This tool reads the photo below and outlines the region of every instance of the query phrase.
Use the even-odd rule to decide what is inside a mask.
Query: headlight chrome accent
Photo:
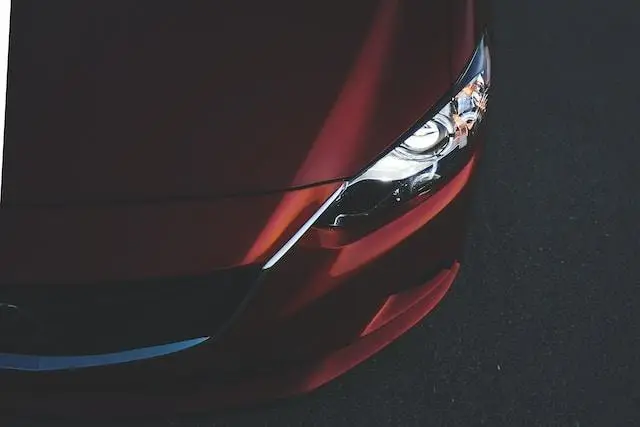
[[[347,187],[347,183],[343,183],[323,204],[309,219],[265,264],[262,268],[263,270],[267,270],[277,263],[316,222],[321,215],[327,210],[344,191]]]
[[[446,97],[436,106],[435,111],[421,120],[383,156],[354,178],[348,181],[346,189],[319,219],[315,226],[326,228],[342,228],[361,221],[379,212],[385,212],[416,197],[432,191],[435,185],[443,183],[462,167],[459,161],[469,144],[469,140],[486,114],[491,75],[489,51],[484,36],[466,69],[454,87],[451,95]]]
[[[341,230],[352,224],[356,225],[364,219],[380,211],[385,211],[431,191],[438,182],[443,184],[464,168],[470,157],[469,137],[473,135],[486,113],[491,77],[489,50],[484,36],[467,67],[454,86],[454,90],[433,109],[435,113],[428,114],[420,120],[384,155],[358,175],[342,184],[323,204],[316,212],[261,268],[267,270],[274,266],[313,226],[322,229]]]

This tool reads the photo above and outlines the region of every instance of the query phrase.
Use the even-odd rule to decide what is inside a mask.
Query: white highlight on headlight
[[[481,121],[486,111],[488,92],[488,86],[483,72],[477,76],[454,97],[435,115],[397,147],[382,158],[362,174],[351,181],[348,185],[367,180],[374,180],[386,182],[403,180],[435,166],[439,160],[459,148],[464,148],[467,144],[467,138],[472,129]]]
[[[419,129],[402,144],[411,151],[417,153],[424,152],[434,148],[447,135],[443,135],[444,132],[447,132],[447,128],[441,123],[435,120],[429,120],[424,126]]]
[[[2,195],[2,168],[4,160],[5,119],[6,109],[7,79],[8,81],[8,61],[9,41],[10,27],[11,5],[11,0],[0,0],[0,80],[2,80],[0,83],[0,121],[1,125],[0,130],[0,202]]]

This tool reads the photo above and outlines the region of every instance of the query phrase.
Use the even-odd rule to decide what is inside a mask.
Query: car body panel
[[[256,4],[249,8],[234,2],[181,2],[178,9],[173,2],[130,2],[106,1],[45,3],[26,0],[14,4],[8,94],[3,200],[5,206],[61,205],[150,201],[170,203],[185,197],[196,198],[283,190],[352,176],[393,142],[440,97],[450,78],[450,32],[448,26],[448,2],[407,2],[385,1],[323,2],[314,6],[292,1]],[[420,42],[437,39],[438,43]]]
[[[274,193],[257,196],[188,201],[172,204],[137,204],[131,205],[22,208],[0,208],[0,249],[4,255],[0,260],[0,284],[28,285],[33,284],[76,284],[89,286],[93,283],[117,280],[132,280],[158,277],[189,276],[206,274],[210,271],[248,264],[263,262],[278,249],[339,186],[340,181],[283,193]]]
[[[236,376],[236,381],[222,381],[214,374],[210,377],[200,378],[208,382],[202,387],[202,381],[193,383],[174,382],[171,391],[157,387],[116,389],[112,384],[97,390],[86,382],[85,386],[56,383],[55,378],[48,378],[47,382],[56,384],[48,390],[39,382],[31,385],[37,385],[37,391],[29,390],[23,380],[20,388],[16,388],[10,393],[0,393],[0,409],[37,414],[71,414],[78,418],[95,419],[96,411],[102,411],[102,418],[120,418],[124,416],[152,416],[169,409],[173,413],[189,414],[236,407],[240,401],[244,405],[260,403],[311,391],[325,384],[385,347],[417,323],[437,305],[449,289],[459,270],[459,264],[454,264],[451,269],[444,271],[431,281],[401,295],[412,302],[401,307],[402,313],[374,332],[331,354],[312,360],[297,363],[291,362],[279,369],[264,369],[260,372],[250,371],[246,377]],[[147,382],[153,379],[153,373],[147,373]]]
[[[369,263],[326,284],[319,282],[321,294],[308,299],[307,278],[327,274],[326,263],[316,262],[318,250],[301,243],[289,256],[289,261],[307,261],[308,271],[299,264],[282,262],[280,271],[267,275],[234,324],[221,338],[173,355],[120,365],[65,371],[32,373],[0,370],[0,411],[18,410],[44,414],[64,413],[76,416],[89,416],[108,407],[112,415],[154,414],[160,411],[183,412],[202,411],[252,403],[304,392],[320,386],[385,346],[432,310],[443,297],[457,273],[472,188],[474,161],[443,190],[439,198],[428,200],[415,211],[397,219],[397,223],[415,229],[411,235],[397,234],[398,244],[381,254],[376,263]],[[416,259],[416,252],[424,252],[419,268],[398,269],[391,275],[386,270],[402,259]],[[345,249],[321,249],[325,259],[335,261]],[[291,279],[292,269],[301,274],[299,281]]]
[[[487,23],[484,0],[380,1],[379,2],[349,2],[311,9],[320,24],[314,27],[302,7],[286,1],[271,11],[272,22],[255,19],[266,3],[260,2],[247,21],[237,20],[240,5],[228,4],[225,17],[252,28],[239,37],[212,43],[237,60],[210,75],[216,89],[188,100],[189,109],[205,106],[206,94],[234,92],[252,79],[251,90],[229,104],[215,126],[190,129],[186,153],[174,143],[187,127],[210,116],[170,108],[154,116],[170,118],[152,129],[136,124],[155,138],[138,138],[130,147],[124,138],[108,148],[106,136],[96,156],[74,139],[46,147],[31,140],[51,162],[40,159],[32,163],[35,172],[27,174],[29,144],[9,144],[5,158],[6,190],[0,214],[0,286],[54,286],[64,283],[89,289],[102,281],[189,276],[242,266],[263,266],[342,184],[378,157],[449,91],[469,60]],[[486,137],[481,125],[468,163],[449,182],[402,214],[364,236],[343,240],[312,226],[273,267],[266,270],[225,328],[193,347],[159,357],[108,366],[30,373],[0,368],[0,413],[94,415],[96,411],[113,415],[203,411],[289,396],[315,389],[380,350],[421,319],[441,301],[459,271],[474,178]],[[62,122],[45,120],[44,127],[35,130],[14,124],[11,132],[39,137],[63,128]],[[234,55],[231,46],[249,47],[254,41],[270,58]],[[78,85],[69,101],[66,119],[80,111]],[[256,125],[244,134],[251,150],[242,146],[240,129],[246,122]],[[10,84],[9,99],[25,88]],[[284,72],[293,57],[303,64]],[[273,83],[284,75],[291,77],[284,86]],[[209,21],[205,14],[196,18],[196,27]],[[300,31],[299,45],[286,38]],[[179,53],[195,62],[194,51]],[[53,108],[49,98],[40,111]],[[162,52],[154,51],[154,59],[158,65]],[[305,43],[315,48],[312,54],[303,49]],[[197,1],[184,6],[193,13]],[[181,11],[176,22],[186,18],[187,11]],[[331,21],[335,37],[324,26]],[[127,38],[124,32],[111,48]],[[257,69],[238,67],[244,61]],[[134,11],[144,2],[131,2]],[[301,18],[296,24],[285,17]],[[251,35],[264,34],[264,41]],[[228,77],[228,87],[219,80]]]

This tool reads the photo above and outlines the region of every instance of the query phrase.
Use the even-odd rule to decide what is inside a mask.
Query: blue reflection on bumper
[[[204,337],[195,339],[162,345],[129,350],[120,352],[95,355],[71,356],[49,356],[27,355],[0,353],[0,370],[39,371],[50,371],[78,369],[111,365],[143,360],[167,355],[185,350],[198,345],[210,339],[210,337]]]

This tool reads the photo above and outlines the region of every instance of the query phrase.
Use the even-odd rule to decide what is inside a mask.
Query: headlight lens
[[[444,100],[439,111],[417,125],[409,136],[402,139],[394,148],[363,172],[348,182],[343,192],[316,222],[315,227],[344,227],[390,209],[416,197],[432,191],[436,185],[443,183],[461,169],[467,156],[469,140],[486,113],[490,81],[490,57],[484,38],[480,43],[469,65],[456,85],[457,91],[453,97]]]

